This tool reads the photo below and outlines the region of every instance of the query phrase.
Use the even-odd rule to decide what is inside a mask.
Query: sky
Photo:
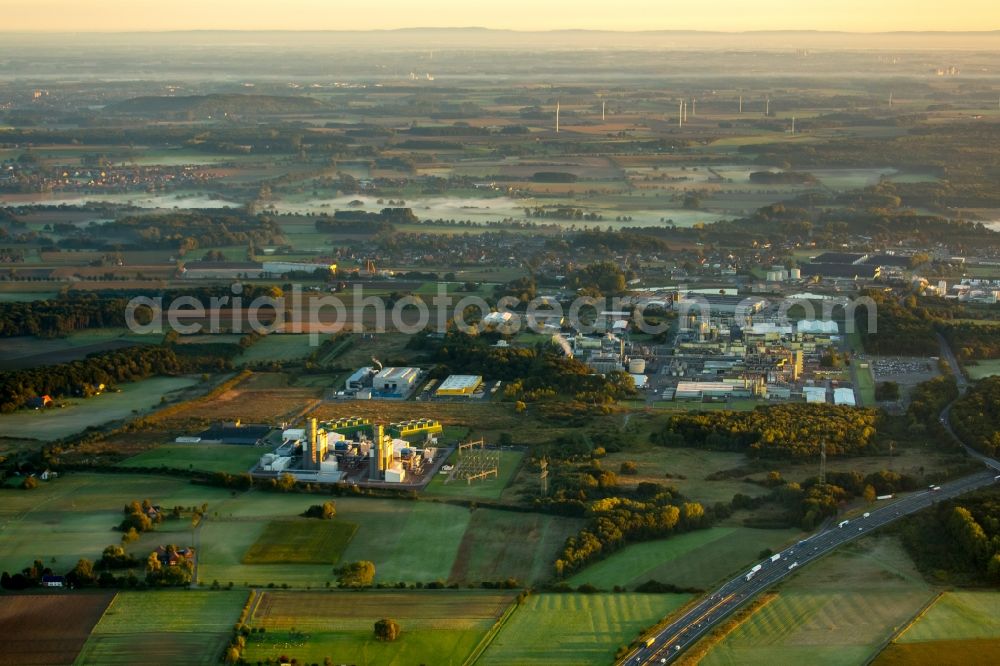
[[[813,0],[685,0],[502,0],[498,2],[478,2],[474,0],[392,0],[368,2],[333,0],[0,0],[0,31],[90,32],[95,31],[149,31],[203,29],[251,30],[359,30],[419,27],[482,27],[519,30],[580,29],[634,30],[661,29],[741,31],[779,29],[835,30],[865,32],[923,30],[1000,30],[1000,2],[996,0]]]

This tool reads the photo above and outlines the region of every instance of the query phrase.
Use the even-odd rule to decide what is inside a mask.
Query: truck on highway
[[[650,637],[644,640],[644,647],[648,648],[652,646],[653,645],[655,641],[655,637]]]
[[[795,561],[788,566],[788,570],[791,570],[797,567],[799,562]]]
[[[841,522],[840,522],[838,526],[840,528],[842,528],[849,524],[849,520],[845,520]]]
[[[893,499],[894,495],[892,494],[888,494],[884,495],[880,495],[876,497],[876,500],[886,500]]]
[[[756,564],[753,568],[752,566],[751,572],[754,573],[759,572],[762,568],[762,564]]]
[[[771,563],[778,561],[781,557],[780,552],[779,554],[774,554],[770,559]]]
[[[870,513],[869,512],[865,512],[862,517],[866,519],[870,517]]]
[[[745,576],[745,580],[749,582],[754,576],[756,572],[751,570],[751,571],[746,574]]]

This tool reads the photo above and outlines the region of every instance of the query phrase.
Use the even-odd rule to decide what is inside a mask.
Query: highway
[[[807,538],[746,570],[717,589],[657,633],[643,637],[644,644],[633,650],[617,663],[623,666],[670,663],[739,608],[757,595],[806,565],[846,543],[911,514],[921,511],[942,500],[956,497],[1000,481],[1000,462],[985,456],[965,445],[952,431],[949,420],[951,403],[940,414],[940,421],[949,434],[962,444],[969,455],[985,464],[987,470],[903,496],[856,518],[840,522]],[[942,355],[948,362],[958,382],[960,393],[964,393],[968,385],[950,349],[941,339]]]
[[[817,533],[776,554],[776,558],[758,562],[759,569],[751,575],[751,568],[727,582],[656,634],[644,638],[652,642],[632,651],[618,663],[627,665],[668,663],[712,630],[716,625],[758,594],[795,572],[797,568],[804,566],[844,544],[910,514],[923,510],[944,499],[952,498],[1000,481],[1000,470],[992,469],[937,486],[910,494],[869,512],[866,517],[854,518]],[[1000,464],[991,460],[992,465]]]

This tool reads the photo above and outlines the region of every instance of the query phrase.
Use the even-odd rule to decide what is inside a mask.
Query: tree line
[[[827,455],[854,455],[869,452],[875,448],[878,419],[878,411],[838,405],[806,404],[789,404],[762,406],[747,412],[713,411],[672,415],[662,430],[653,432],[649,437],[654,444],[671,447],[696,447],[728,451],[738,451],[761,457],[810,457],[819,454],[821,442],[825,442]]]
[[[139,346],[93,355],[83,360],[40,367],[0,373],[0,413],[10,413],[23,406],[31,399],[38,396],[65,397],[75,395],[86,395],[91,387],[103,384],[109,387],[120,383],[134,381],[157,375],[176,375],[196,368],[184,362],[170,349],[158,346]]]
[[[1000,377],[990,377],[981,380],[971,387],[953,406],[950,413],[950,422],[960,439],[979,451],[993,458],[1000,452]]]

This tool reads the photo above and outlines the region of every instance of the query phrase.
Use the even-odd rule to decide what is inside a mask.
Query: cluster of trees
[[[979,381],[953,405],[950,414],[950,422],[960,439],[979,451],[994,458],[1000,451],[1000,377],[990,377]]]
[[[634,499],[616,496],[595,500],[588,507],[589,524],[576,535],[568,539],[560,556],[554,563],[554,570],[557,577],[561,578],[600,558],[605,557],[628,543],[665,537],[676,533],[707,526],[710,521],[701,503],[685,501],[672,489],[664,489],[655,495],[646,499]]]
[[[333,519],[336,515],[336,503],[332,499],[321,504],[315,504],[310,506],[302,515],[307,518],[314,518],[326,520]]]
[[[875,445],[878,417],[876,410],[834,405],[810,404],[781,404],[772,406],[762,406],[747,412],[735,412],[723,411],[680,414],[671,416],[663,430],[651,434],[650,438],[653,443],[664,446],[689,446],[731,451],[739,451],[762,457],[801,457],[814,456],[819,453],[821,442],[826,442],[827,455],[847,455],[869,452]]]
[[[126,505],[123,510],[124,517],[118,527],[119,531],[128,533],[132,530],[138,533],[149,531],[162,522],[163,516],[161,512],[153,506],[149,499],[141,501],[133,501]]]
[[[374,581],[375,571],[375,565],[370,561],[363,560],[347,564],[338,568],[336,572],[338,576],[338,586],[346,588],[362,588],[371,587]]]
[[[899,300],[895,295],[876,290],[865,290],[861,295],[872,299],[875,304],[877,315],[875,329],[869,330],[868,313],[866,308],[858,308],[855,313],[855,323],[863,338],[863,344],[866,351],[873,354],[896,355],[929,356],[937,354],[939,346],[934,327],[934,318],[932,314],[918,305],[916,298],[911,295]]]
[[[919,567],[939,579],[961,582],[987,582],[994,585],[1000,581],[1000,499],[993,490],[957,500],[943,502],[931,509],[909,518],[901,529],[904,544]]]
[[[580,267],[570,271],[566,278],[566,283],[568,287],[582,294],[593,296],[613,295],[624,294],[628,281],[636,277],[633,271],[623,271],[614,262],[604,261]]]
[[[942,327],[943,334],[956,356],[963,361],[970,361],[1000,358],[1000,325],[992,325],[968,323],[961,323],[948,325]]]
[[[62,298],[37,301],[0,303],[0,337],[23,336],[32,335],[46,338],[63,336],[78,330],[90,328],[116,328],[125,326],[124,314],[128,299],[118,297],[106,298],[91,294],[72,294]]]
[[[377,641],[390,642],[394,641],[399,637],[401,630],[399,624],[394,619],[384,618],[375,622],[374,627],[374,635]]]
[[[171,349],[158,346],[139,346],[93,355],[83,360],[29,369],[16,370],[0,374],[0,413],[10,413],[23,406],[33,397],[48,395],[55,397],[86,394],[86,388],[101,384],[111,386],[124,382],[134,381],[156,375],[176,375],[192,368],[180,360]]]
[[[592,212],[588,212],[583,209],[566,206],[558,206],[551,208],[537,206],[533,208],[525,208],[524,212],[527,217],[566,220],[601,221],[605,218],[600,213]]]

